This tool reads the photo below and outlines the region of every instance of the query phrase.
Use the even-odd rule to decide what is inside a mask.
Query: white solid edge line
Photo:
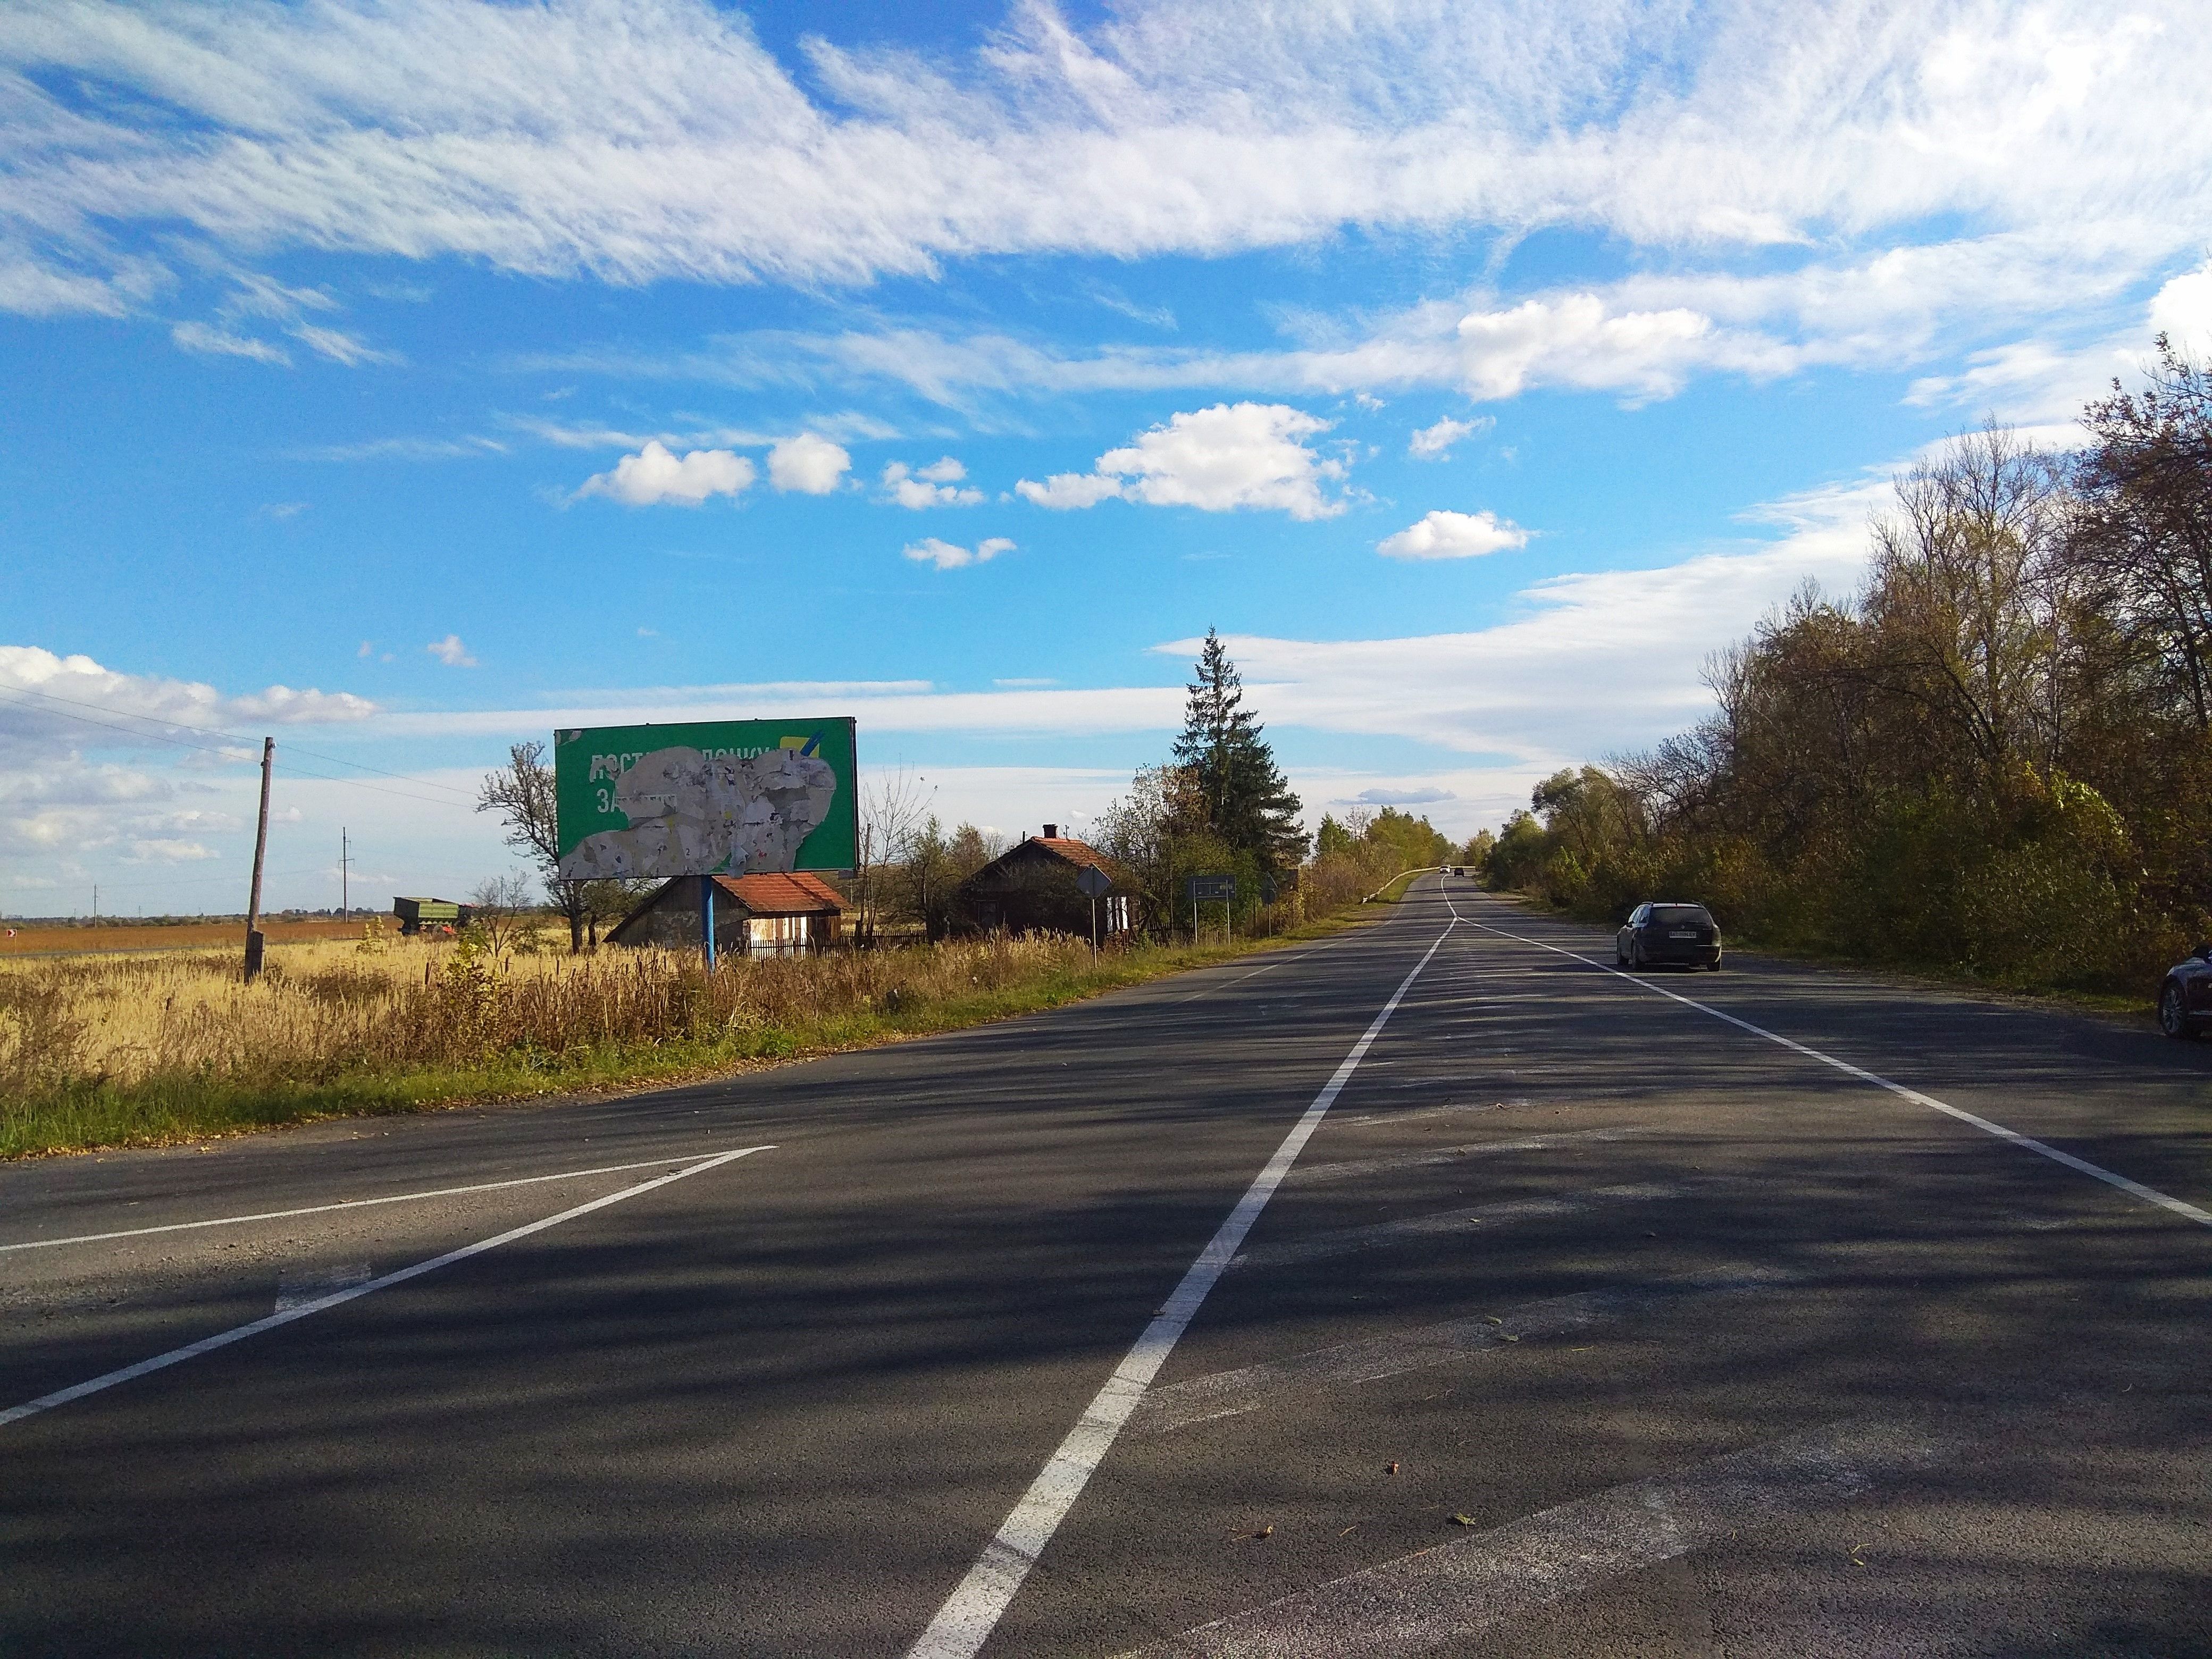
[[[277,1219],[362,1207],[459,1195],[618,1173],[684,1162],[683,1156],[672,1156],[623,1164],[330,1203],[274,1211],[103,1232],[0,1244],[0,1254]]]
[[[1,1428],[374,1292],[407,1281],[692,1176],[774,1147],[760,1146],[727,1151],[689,1166],[357,1285],[341,1288],[319,1297],[0,1412]]]
[[[1760,1027],[1741,1018],[1594,959],[1541,940],[1527,938],[1459,915],[1446,894],[1446,902],[1457,921],[1580,962],[1731,1025],[2091,1177],[2197,1224],[2212,1228],[2212,1212],[1983,1117]]]
[[[1409,989],[1451,932],[1449,924],[1409,972],[1262,1170],[1013,1509],[975,1563],[908,1651],[908,1659],[970,1659],[983,1645],[1040,1555],[1291,1165]]]

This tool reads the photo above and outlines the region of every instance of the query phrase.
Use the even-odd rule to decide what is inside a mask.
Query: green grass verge
[[[946,1032],[1028,1014],[1295,942],[1322,938],[1377,918],[1355,909],[1269,939],[1190,946],[1151,946],[1103,956],[1095,968],[1048,971],[1016,984],[890,1012],[868,1011],[832,1016],[801,1027],[769,1027],[705,1039],[550,1052],[491,1054],[474,1066],[346,1073],[325,1078],[245,1081],[170,1076],[126,1085],[94,1079],[67,1081],[26,1098],[0,1101],[0,1159],[94,1150],[176,1144],[340,1117],[381,1115],[549,1096],[604,1095],[713,1079],[781,1063]]]

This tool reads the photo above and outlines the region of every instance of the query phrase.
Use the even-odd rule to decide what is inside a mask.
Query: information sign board
[[[1236,896],[1236,878],[1232,875],[1201,875],[1187,878],[1187,896],[1190,902],[1234,902]]]
[[[842,717],[819,720],[691,722],[556,731],[555,763],[559,872],[564,879],[852,870],[856,863],[858,791],[854,720]]]

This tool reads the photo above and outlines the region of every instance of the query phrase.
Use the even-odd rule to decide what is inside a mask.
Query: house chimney
[[[1058,825],[1048,823],[1043,826],[1043,838],[1048,839],[1056,838],[1058,835]]]

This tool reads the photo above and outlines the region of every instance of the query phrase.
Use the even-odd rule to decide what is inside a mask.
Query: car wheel
[[[2162,989],[2159,1001],[2158,1016],[2161,1030],[2171,1038],[2184,1039],[2190,1035],[2181,986],[2169,981]]]
[[[1627,954],[1616,938],[1616,965],[1620,967],[1627,967],[1629,961]]]
[[[1717,973],[1722,970],[1722,959],[1717,957],[1708,965],[1708,971]]]
[[[1630,964],[1632,968],[1640,971],[1645,967],[1640,939],[1632,939],[1630,948]]]

